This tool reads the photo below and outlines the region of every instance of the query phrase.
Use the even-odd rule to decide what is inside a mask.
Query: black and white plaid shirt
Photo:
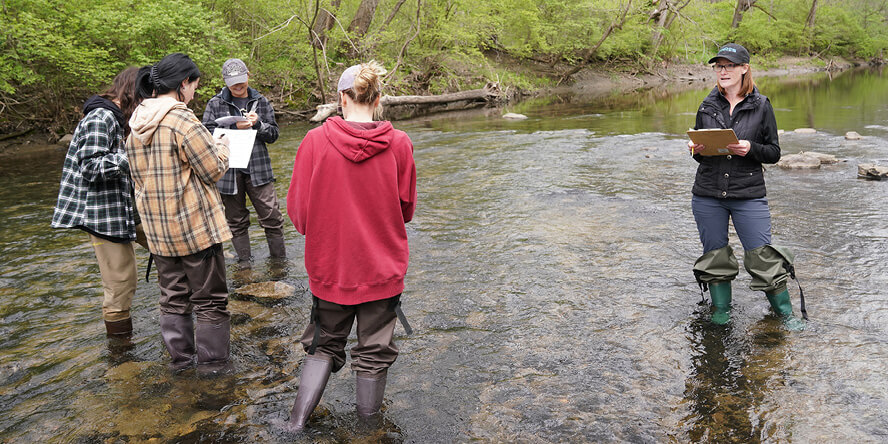
[[[124,240],[135,240],[136,213],[133,206],[131,182],[128,159],[123,145],[123,130],[112,112],[103,108],[97,108],[88,113],[77,125],[64,162],[58,198],[51,224],[52,228],[82,228],[99,235]]]

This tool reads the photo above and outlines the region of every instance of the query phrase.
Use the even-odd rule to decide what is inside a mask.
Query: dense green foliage
[[[490,81],[526,88],[557,80],[573,66],[604,64],[646,71],[661,61],[700,63],[709,58],[719,44],[732,40],[746,45],[761,62],[785,55],[826,57],[883,58],[888,45],[888,0],[819,0],[812,27],[807,23],[813,0],[757,0],[734,28],[736,0],[502,0],[483,2],[464,0],[379,0],[365,33],[352,26],[363,0],[252,0],[246,3],[211,0],[86,0],[75,2],[56,0],[0,0],[0,124],[27,120],[55,122],[76,118],[76,106],[88,93],[97,91],[125,66],[151,63],[169,52],[182,51],[192,56],[204,73],[199,99],[207,100],[222,84],[218,74],[222,61],[233,56],[245,58],[254,75],[254,81],[277,102],[304,109],[329,97],[339,71],[354,62],[376,58],[392,70],[387,82],[391,91],[437,93],[479,87]],[[310,33],[311,26],[326,10],[332,13],[331,27],[314,26],[322,35]]]

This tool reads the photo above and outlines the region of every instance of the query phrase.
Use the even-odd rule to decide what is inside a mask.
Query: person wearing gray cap
[[[251,253],[249,234],[250,215],[245,203],[248,195],[257,214],[259,224],[264,228],[271,258],[285,259],[286,253],[283,235],[283,218],[274,187],[275,180],[267,145],[276,141],[279,131],[272,106],[265,97],[249,85],[249,72],[243,60],[232,58],[223,63],[222,74],[226,86],[208,102],[202,121],[211,132],[221,125],[216,120],[228,116],[241,116],[247,119],[223,127],[238,129],[255,129],[257,133],[247,168],[230,168],[217,184],[225,209],[225,215],[233,235],[232,242],[241,266],[250,267]]]
[[[776,163],[781,155],[774,112],[768,98],[759,92],[752,78],[749,52],[741,45],[730,43],[721,47],[716,55],[709,60],[716,75],[717,85],[702,102],[696,114],[695,129],[733,129],[739,142],[727,145],[728,153],[714,156],[702,155],[705,146],[689,141],[688,146],[695,160],[699,163],[692,191],[692,207],[704,253],[696,262],[693,270],[702,291],[709,291],[712,305],[711,322],[718,325],[727,324],[730,319],[731,297],[731,281],[738,275],[739,265],[728,242],[728,221],[732,220],[744,250],[744,265],[752,278],[750,289],[764,291],[773,309],[781,317],[788,330],[804,329],[804,321],[794,317],[786,285],[789,277],[794,277],[793,256],[787,248],[771,245],[771,221],[762,165]],[[804,316],[804,298],[801,310]]]

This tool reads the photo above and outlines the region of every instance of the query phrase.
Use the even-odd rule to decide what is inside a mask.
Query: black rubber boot
[[[216,323],[207,323],[198,321],[195,331],[195,335],[197,348],[197,364],[199,373],[204,374],[214,374],[227,372],[230,368],[229,360],[230,354],[230,319],[226,319]]]
[[[191,314],[184,315],[161,313],[160,318],[161,335],[164,343],[171,356],[170,368],[173,370],[180,370],[190,366],[193,362],[195,353],[194,342],[194,326]]]
[[[290,418],[284,429],[293,433],[302,431],[311,413],[317,406],[323,393],[332,370],[332,361],[328,358],[307,355],[303,362],[299,386],[294,404],[290,414]]]
[[[104,321],[106,328],[107,336],[122,336],[131,335],[133,330],[131,317],[123,320],[115,321]]]
[[[286,259],[286,254],[285,243],[282,230],[280,229],[266,229],[265,232],[269,250],[269,257],[277,259]]]
[[[251,249],[249,235],[247,234],[232,237],[231,241],[238,257],[238,264],[244,266],[249,266],[251,262]]]
[[[362,417],[369,417],[379,412],[382,405],[387,376],[387,370],[379,374],[371,376],[356,374],[356,407],[358,415]]]

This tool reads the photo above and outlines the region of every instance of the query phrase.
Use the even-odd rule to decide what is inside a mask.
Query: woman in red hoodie
[[[300,340],[308,354],[303,363],[299,387],[287,429],[300,432],[319,401],[331,373],[344,367],[346,342],[356,317],[358,344],[351,349],[352,367],[356,374],[356,400],[358,414],[363,417],[374,415],[381,407],[387,371],[398,355],[398,349],[392,339],[408,264],[409,251],[405,223],[412,219],[416,202],[416,177],[412,142],[404,132],[394,129],[389,121],[373,121],[374,114],[379,108],[381,83],[380,78],[386,70],[374,61],[348,68],[340,77],[338,89],[343,118],[331,117],[320,127],[309,131],[298,149],[287,199],[287,211],[297,230],[305,236],[305,264],[313,297],[311,321]]]

